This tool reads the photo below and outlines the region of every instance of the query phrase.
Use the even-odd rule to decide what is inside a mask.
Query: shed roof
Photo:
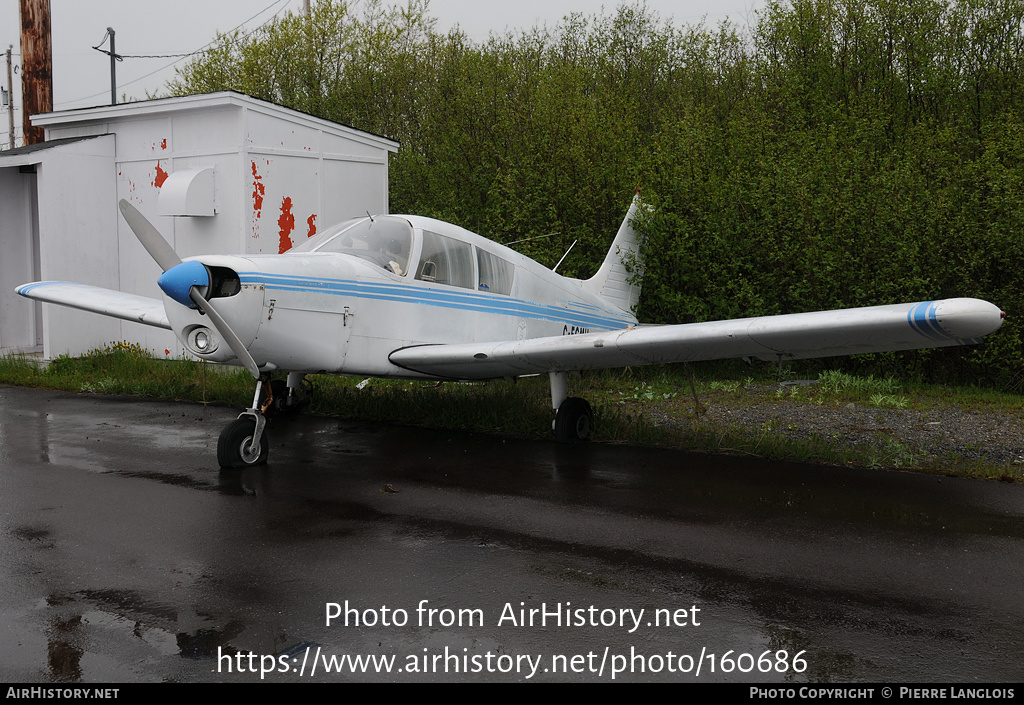
[[[66,145],[86,140],[95,139],[105,135],[92,135],[86,136],[56,139],[23,146],[18,148],[0,151],[0,167],[17,166],[37,163],[39,159],[39,153]]]
[[[42,127],[77,124],[135,117],[148,117],[182,111],[225,106],[254,110],[286,120],[305,124],[315,128],[374,145],[391,152],[397,152],[400,143],[388,138],[325,119],[234,91],[218,92],[156,99],[113,105],[57,111],[31,116],[32,124]]]

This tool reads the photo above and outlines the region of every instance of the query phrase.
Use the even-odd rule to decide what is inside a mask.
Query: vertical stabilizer
[[[644,270],[643,261],[639,250],[640,238],[631,223],[636,216],[640,203],[640,196],[638,191],[617,233],[602,265],[593,277],[582,282],[584,289],[601,297],[624,311],[632,313],[639,299],[641,289],[640,284]]]

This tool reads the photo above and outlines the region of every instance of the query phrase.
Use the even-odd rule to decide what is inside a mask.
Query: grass
[[[136,344],[119,342],[76,358],[61,355],[42,368],[32,359],[22,356],[0,357],[0,382],[19,386],[48,388],[74,392],[87,392],[141,396],[234,405],[252,403],[252,379],[245,371],[234,368],[218,368],[191,360],[157,360]]]
[[[754,429],[707,420],[708,404],[740,409],[753,404],[795,404],[841,407],[851,404],[880,409],[910,409],[924,411],[953,405],[971,410],[1015,415],[1021,413],[1021,396],[989,389],[908,383],[892,377],[860,377],[833,370],[822,371],[814,381],[780,387],[775,367],[750,368],[729,362],[688,369],[684,366],[650,367],[606,371],[570,377],[570,394],[590,399],[595,411],[594,441],[674,448],[698,452],[739,454],[773,459],[897,469],[940,469],[954,474],[1019,481],[1021,470],[957,457],[933,458],[924,450],[881,432],[865,443],[850,443],[840,439],[790,433],[799,430],[792,421],[784,429],[774,420]],[[469,384],[373,379],[363,385],[358,378],[309,375],[314,392],[310,413],[448,429],[464,429],[528,438],[549,438],[552,418],[547,377]],[[152,397],[244,407],[252,402],[253,381],[244,370],[187,360],[157,360],[135,344],[116,343],[78,358],[58,357],[43,369],[29,358],[14,356],[0,358],[0,383],[71,391]]]

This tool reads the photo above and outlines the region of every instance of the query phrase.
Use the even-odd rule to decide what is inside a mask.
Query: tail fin
[[[640,249],[640,237],[631,224],[640,206],[640,194],[637,192],[602,265],[593,277],[582,282],[584,289],[601,297],[626,312],[632,312],[639,299],[641,288],[640,284],[644,271],[644,266]]]

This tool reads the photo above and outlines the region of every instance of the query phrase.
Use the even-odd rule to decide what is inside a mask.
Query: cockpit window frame
[[[329,242],[349,229],[369,219],[366,217],[356,217],[338,223],[291,248],[285,254],[312,252],[318,251],[321,247]]]
[[[379,266],[383,269],[399,276],[407,275],[416,243],[415,228],[407,219],[395,216],[380,215],[351,219],[331,228],[315,238],[292,248],[288,253],[335,253],[349,255]],[[343,245],[346,238],[351,242]]]

